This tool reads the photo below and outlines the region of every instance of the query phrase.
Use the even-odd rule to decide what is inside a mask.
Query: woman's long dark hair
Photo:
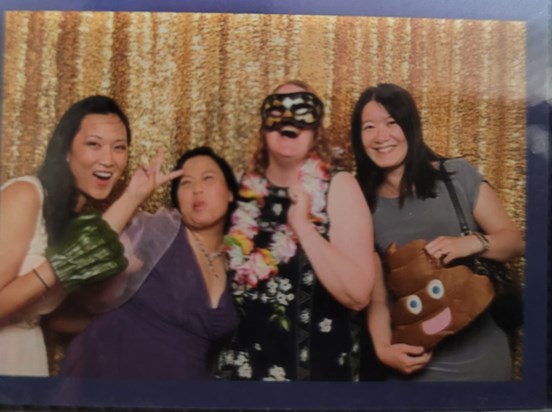
[[[420,117],[414,100],[408,91],[394,84],[387,84],[379,84],[375,87],[370,87],[361,94],[355,106],[352,117],[352,143],[357,169],[357,178],[372,211],[376,209],[377,190],[384,181],[385,175],[385,170],[378,167],[368,156],[362,142],[362,111],[369,102],[374,101],[382,105],[401,128],[405,136],[408,146],[406,157],[404,161],[404,172],[400,183],[399,194],[399,202],[402,207],[405,197],[415,195],[422,199],[436,196],[435,188],[437,179],[442,179],[442,173],[432,165],[432,162],[446,159],[432,151],[424,142]]]
[[[180,170],[183,166],[185,162],[194,157],[201,156],[206,156],[210,158],[218,165],[224,176],[228,190],[233,194],[233,199],[230,203],[227,211],[224,228],[225,233],[229,229],[231,221],[231,216],[237,206],[237,202],[239,198],[239,184],[231,167],[225,159],[218,155],[208,146],[202,146],[190,150],[184,153],[177,161],[174,170]],[[179,209],[178,191],[182,177],[178,177],[171,181],[170,195],[172,204],[174,208]]]
[[[44,160],[37,174],[45,192],[43,211],[48,239],[48,244],[53,245],[58,242],[68,222],[74,217],[79,193],[74,177],[70,170],[67,155],[72,145],[73,140],[80,129],[82,121],[89,114],[113,114],[118,116],[125,126],[127,134],[127,143],[130,144],[131,138],[131,133],[128,119],[117,103],[110,97],[97,95],[88,97],[73,104],[63,115],[58,123],[48,144]]]

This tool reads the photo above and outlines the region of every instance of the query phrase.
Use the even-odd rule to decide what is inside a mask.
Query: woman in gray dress
[[[435,153],[424,143],[420,118],[415,102],[409,92],[394,84],[380,84],[364,91],[357,101],[352,118],[352,143],[357,165],[357,176],[372,211],[376,246],[381,254],[393,241],[400,247],[413,240],[423,239],[428,242],[425,248],[429,255],[447,265],[456,259],[477,255],[500,261],[506,261],[523,253],[524,243],[519,230],[506,212],[493,189],[466,159],[447,159]],[[483,380],[511,380],[511,357],[507,337],[488,313],[484,313],[463,330],[447,338],[431,351],[426,351],[423,347],[391,342],[390,310],[383,275],[379,274],[368,313],[368,326],[377,356],[383,363],[399,373],[393,374],[401,379],[430,381]],[[464,210],[472,211],[466,217],[474,235],[464,236],[460,234],[458,220],[446,188],[439,165],[443,161]]]

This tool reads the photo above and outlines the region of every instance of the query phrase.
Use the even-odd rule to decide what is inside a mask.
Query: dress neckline
[[[227,288],[226,284],[220,295],[213,300],[206,282],[205,276],[204,276],[198,259],[191,244],[191,240],[188,235],[186,227],[182,221],[181,230],[186,241],[186,245],[189,249],[193,258],[194,263],[197,270],[197,273],[204,292],[204,298],[207,306],[210,310],[214,311],[219,310],[222,306],[223,302],[223,298]]]

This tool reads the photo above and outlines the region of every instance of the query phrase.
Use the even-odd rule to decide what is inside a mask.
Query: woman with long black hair
[[[420,117],[414,100],[408,91],[394,84],[381,84],[364,90],[357,102],[352,117],[352,143],[357,166],[357,176],[373,215],[375,242],[377,250],[382,254],[393,241],[400,247],[414,240],[422,239],[428,242],[424,249],[428,255],[445,266],[459,258],[481,256],[499,261],[506,261],[523,253],[524,244],[519,230],[507,214],[493,188],[467,160],[461,158],[448,159],[433,152],[424,142]],[[391,342],[390,310],[383,276],[378,276],[368,313],[368,325],[377,355],[383,363],[400,372],[395,377],[411,380],[510,380],[512,363],[507,336],[496,324],[489,314],[485,313],[464,329],[441,342],[432,352],[426,352],[423,347]],[[472,235],[461,236],[457,215],[444,183],[450,178],[464,210],[469,211],[467,218]]]
[[[48,368],[45,344],[39,322],[42,315],[50,312],[59,305],[65,296],[81,286],[102,280],[120,272],[127,264],[118,236],[98,214],[80,215],[89,199],[102,200],[108,197],[126,168],[131,135],[128,119],[115,101],[107,96],[91,96],[72,105],[64,114],[57,125],[47,148],[45,158],[37,176],[25,176],[13,179],[4,184],[0,193],[0,375],[48,376]]]

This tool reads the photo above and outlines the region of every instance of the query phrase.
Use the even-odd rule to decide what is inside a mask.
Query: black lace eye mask
[[[262,124],[264,129],[271,130],[279,130],[285,125],[291,125],[301,129],[306,128],[315,128],[320,125],[323,115],[323,104],[318,97],[309,92],[296,92],[285,94],[273,94],[268,96],[264,101],[261,107]]]

